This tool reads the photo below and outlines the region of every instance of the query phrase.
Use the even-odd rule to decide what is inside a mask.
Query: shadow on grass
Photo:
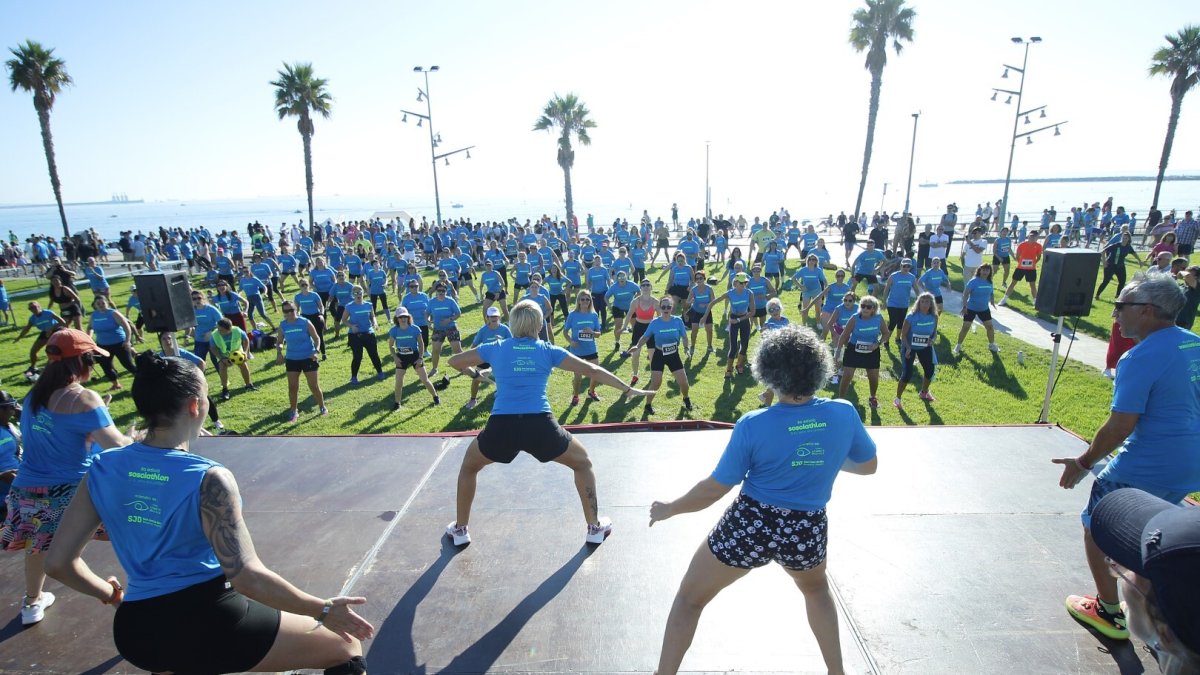
[[[1008,371],[1000,354],[989,352],[984,352],[991,360],[986,362],[984,356],[977,357],[970,353],[964,353],[960,358],[960,367],[965,361],[971,364],[980,380],[987,383],[994,388],[1010,394],[1020,400],[1028,400],[1028,394],[1015,376]]]

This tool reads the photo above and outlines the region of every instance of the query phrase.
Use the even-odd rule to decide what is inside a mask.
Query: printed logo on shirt
[[[813,419],[808,420],[799,420],[796,424],[789,426],[787,430],[793,433],[820,430],[828,427],[828,423]]]
[[[794,459],[791,463],[792,468],[803,467],[816,467],[823,466],[825,462],[823,458],[824,451],[820,444],[815,442],[801,444],[797,449],[796,456],[800,459]]]

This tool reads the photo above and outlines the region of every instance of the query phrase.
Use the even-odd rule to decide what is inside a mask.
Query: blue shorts
[[[1103,497],[1116,490],[1123,488],[1135,488],[1156,496],[1172,504],[1179,504],[1190,494],[1185,491],[1168,491],[1121,483],[1097,477],[1093,483],[1087,504],[1081,513],[1081,519],[1084,527],[1090,529],[1091,512]]]

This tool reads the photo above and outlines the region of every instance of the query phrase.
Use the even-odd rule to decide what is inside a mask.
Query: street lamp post
[[[1051,128],[1055,129],[1055,135],[1061,135],[1057,127],[1068,122],[1064,121],[1052,124],[1022,133],[1018,133],[1020,119],[1024,116],[1026,125],[1030,123],[1029,115],[1041,111],[1040,118],[1046,118],[1045,105],[1025,111],[1021,110],[1023,91],[1030,45],[1040,43],[1042,38],[1034,36],[1027,39],[1019,37],[1010,38],[1014,44],[1021,44],[1025,45],[1023,65],[1019,68],[1005,64],[1005,71],[1002,77],[1007,79],[1009,69],[1020,73],[1020,83],[1017,91],[994,88],[991,100],[996,100],[998,93],[1008,94],[1005,104],[1011,104],[1013,95],[1017,97],[1017,104],[1009,155],[1003,195],[997,210],[997,220],[999,228],[1004,226],[1009,197],[1009,192],[1014,154],[1018,139],[1027,138],[1027,144],[1032,144],[1032,135]]]
[[[466,153],[466,157],[470,158],[469,151],[476,146],[470,146],[439,154],[436,149],[441,143],[440,133],[435,133],[432,117],[431,100],[428,73],[439,71],[439,66],[433,65],[429,67],[415,66],[412,71],[424,74],[425,89],[418,88],[418,102],[425,101],[427,109],[425,114],[405,110],[401,110],[404,116],[401,121],[407,122],[407,117],[411,115],[418,118],[417,126],[422,126],[422,121],[427,122],[430,142],[431,162],[435,195],[436,227],[440,227],[442,223],[442,218],[440,206],[440,196],[437,172],[437,160],[445,159],[447,165],[449,164],[448,157],[460,153]]]
[[[903,216],[907,217],[910,212],[910,206],[911,184],[915,154],[915,145],[917,133],[917,126],[921,111],[911,114],[914,121],[912,143],[910,154],[910,162],[906,192],[906,196]]]

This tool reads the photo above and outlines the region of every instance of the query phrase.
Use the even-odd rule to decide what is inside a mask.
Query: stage
[[[594,460],[602,513],[613,518],[614,534],[598,548],[584,546],[585,529],[569,469],[520,457],[512,466],[490,466],[481,473],[471,524],[473,544],[460,551],[448,545],[442,530],[453,518],[457,470],[471,437],[223,437],[202,440],[196,451],[225,463],[239,479],[249,526],[262,561],[298,586],[317,595],[359,594],[369,599],[362,612],[378,629],[366,646],[371,673],[650,673],[654,670],[668,610],[689,560],[733,494],[711,509],[647,527],[650,501],[675,498],[712,470],[730,431],[607,431],[579,434]],[[1090,478],[1074,491],[1061,490],[1052,457],[1078,455],[1086,444],[1056,426],[872,428],[881,461],[876,476],[841,475],[830,504],[829,570],[839,607],[842,648],[849,673],[1123,673],[1158,672],[1140,642],[1113,643],[1086,630],[1067,615],[1062,602],[1069,593],[1094,593],[1083,555],[1079,517]],[[770,565],[733,585],[708,606],[682,668],[688,673],[817,673],[823,665],[804,617],[802,596],[781,569]],[[18,609],[23,584],[21,554],[0,556],[0,584],[5,589],[0,628],[0,673],[139,673],[117,655],[111,641],[111,609],[49,581],[58,600],[41,624],[22,630]],[[108,543],[93,542],[84,555],[97,574],[122,576]]]

